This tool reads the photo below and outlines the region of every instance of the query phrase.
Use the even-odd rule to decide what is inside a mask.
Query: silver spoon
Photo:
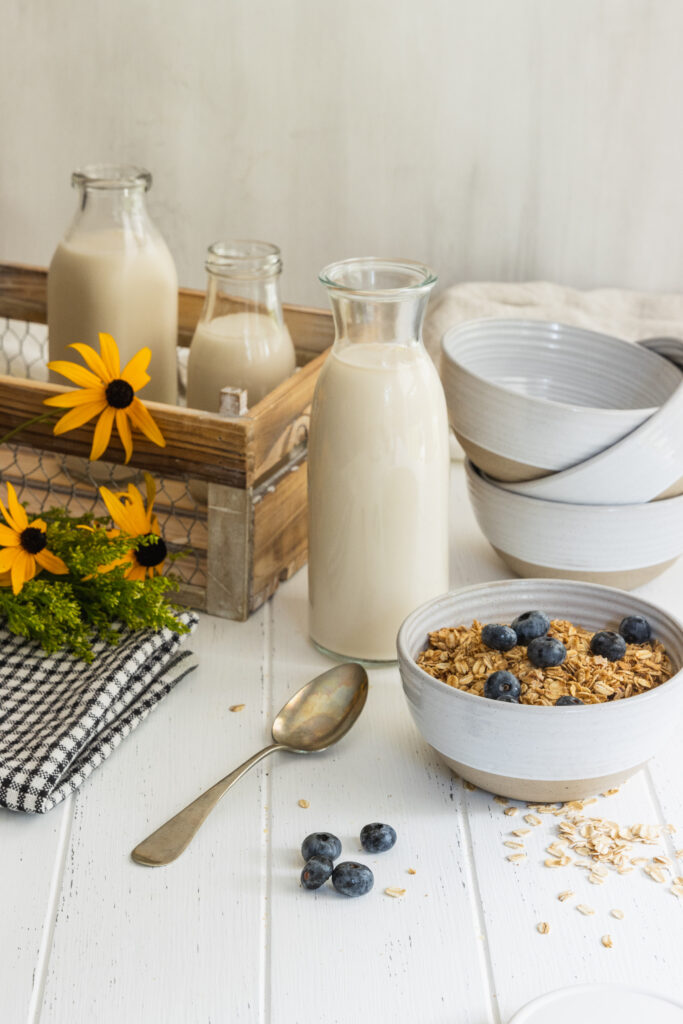
[[[261,750],[201,795],[139,844],[132,852],[132,860],[144,866],[160,866],[172,862],[184,851],[208,815],[231,786],[239,780],[251,767],[276,750],[285,750],[295,753],[308,753],[322,751],[342,738],[354,724],[364,707],[368,690],[367,673],[361,665],[351,662],[338,665],[313,679],[298,691],[279,712],[272,726],[273,744]]]

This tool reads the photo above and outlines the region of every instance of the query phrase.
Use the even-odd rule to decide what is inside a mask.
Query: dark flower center
[[[38,554],[46,547],[47,541],[45,533],[37,527],[27,527],[20,533],[20,543],[24,551],[32,555]]]
[[[135,551],[135,556],[138,564],[146,568],[155,567],[162,563],[167,555],[167,547],[163,539],[157,537],[150,533],[145,536],[154,538],[150,543],[140,544]]]
[[[106,399],[109,405],[116,409],[125,409],[131,404],[134,398],[134,390],[128,382],[122,379],[113,379],[107,386],[105,392]]]

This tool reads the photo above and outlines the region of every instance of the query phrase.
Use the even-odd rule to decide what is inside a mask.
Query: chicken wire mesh
[[[106,513],[98,493],[98,487],[104,485],[118,491],[131,481],[144,489],[143,472],[101,461],[90,463],[87,459],[55,453],[21,444],[19,435],[0,447],[0,479],[13,484],[21,501],[26,503],[31,514],[59,505],[73,514],[93,513],[101,515]],[[186,588],[206,588],[207,508],[196,500],[197,484],[192,487],[187,477],[155,477],[156,488],[155,509],[163,536],[170,552],[183,552],[171,568]],[[22,379],[47,381],[47,330],[44,325],[0,318],[0,373]]]

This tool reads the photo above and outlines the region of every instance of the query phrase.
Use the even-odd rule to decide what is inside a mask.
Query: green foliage
[[[36,641],[47,654],[65,648],[86,661],[93,661],[92,642],[99,637],[112,644],[119,642],[118,623],[132,630],[170,628],[183,634],[188,629],[177,618],[167,597],[168,591],[177,590],[177,581],[172,577],[161,575],[142,581],[125,579],[126,564],[103,573],[96,570],[124,556],[141,541],[122,535],[109,538],[104,524],[109,520],[88,515],[73,518],[64,509],[54,508],[41,514],[47,525],[47,549],[65,561],[70,575],[55,575],[45,572],[24,584],[19,594],[14,595],[10,587],[0,588],[0,617],[11,632]]]

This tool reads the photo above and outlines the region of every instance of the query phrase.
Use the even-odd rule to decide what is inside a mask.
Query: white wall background
[[[44,265],[73,212],[75,197],[69,188],[70,170],[80,163],[110,160],[142,163],[154,172],[151,209],[176,258],[182,283],[202,287],[204,246],[220,237],[261,237],[281,244],[285,261],[285,297],[291,301],[326,304],[315,274],[332,259],[369,253],[417,257],[432,264],[444,283],[475,279],[550,279],[583,287],[615,285],[662,290],[683,290],[683,3],[676,0],[158,0],[2,0],[0,10],[0,257]]]

